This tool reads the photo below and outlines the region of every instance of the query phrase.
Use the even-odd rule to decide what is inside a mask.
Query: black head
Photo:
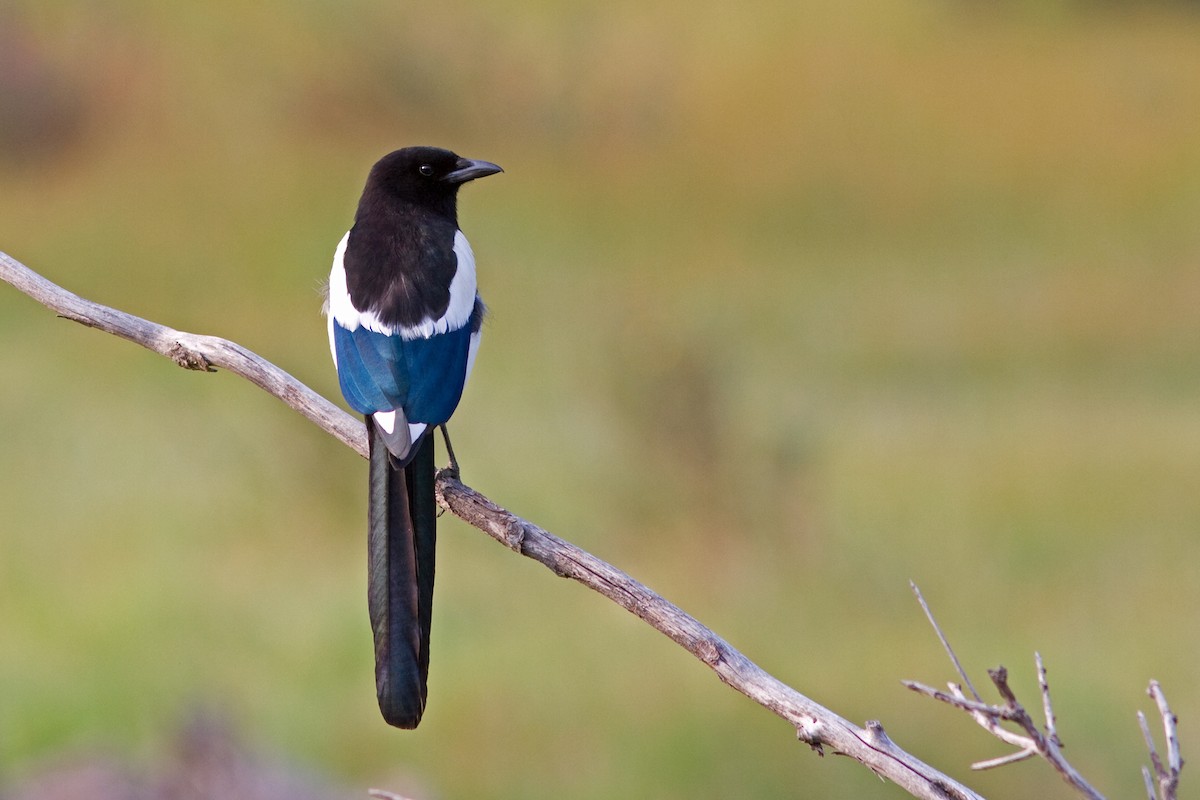
[[[440,209],[448,205],[452,214],[457,190],[464,182],[503,171],[499,166],[490,162],[463,158],[451,151],[434,147],[420,146],[399,149],[381,158],[371,169],[363,197],[375,193],[404,201],[423,204]]]

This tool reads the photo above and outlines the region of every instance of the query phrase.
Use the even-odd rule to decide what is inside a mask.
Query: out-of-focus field
[[[459,206],[492,311],[474,378],[452,427],[467,481],[515,511],[612,561],[692,612],[780,678],[852,720],[880,719],[898,743],[994,797],[1071,797],[1045,764],[1027,763],[976,776],[965,765],[1004,751],[964,717],[905,692],[902,677],[940,684],[951,670],[907,588],[917,580],[974,674],[1002,662],[1031,702],[1033,650],[1047,658],[1067,755],[1111,796],[1138,796],[1143,754],[1134,715],[1150,677],[1161,680],[1180,717],[1186,758],[1200,759],[1200,164],[1200,15],[1185,5],[912,2],[731,4],[701,0],[580,6],[523,0],[403,8],[368,2],[81,3],[16,0],[0,17],[0,248],[77,293],[182,329],[224,335],[260,352],[328,396],[337,396],[317,293],[372,161],[395,146],[430,142],[503,164],[507,174],[467,187]],[[430,706],[417,733],[391,731],[377,716],[365,598],[364,463],[279,403],[232,376],[189,374],[136,347],[61,320],[7,287],[0,293],[0,785],[65,752],[97,748],[153,764],[182,717],[198,704],[228,715],[246,739],[353,788],[378,785],[428,798],[894,798],[902,794],[846,759],[816,758],[777,719],[723,686],[703,666],[616,607],[512,554],[448,516],[442,522]]]

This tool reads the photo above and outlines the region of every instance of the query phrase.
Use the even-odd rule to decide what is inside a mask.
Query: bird
[[[325,309],[330,346],[342,394],[349,406],[364,416],[369,440],[368,523],[368,606],[374,641],[377,702],[386,723],[411,730],[419,724],[426,704],[436,536],[434,429],[441,427],[453,467],[457,468],[445,425],[458,405],[478,350],[485,307],[478,293],[474,254],[457,221],[457,194],[464,183],[504,171],[493,162],[464,158],[442,147],[405,147],[383,156],[371,167],[351,227],[335,248]]]

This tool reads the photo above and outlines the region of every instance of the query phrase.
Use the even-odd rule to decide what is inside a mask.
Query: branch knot
[[[710,667],[714,667],[722,660],[722,652],[720,646],[715,642],[710,639],[702,639],[697,644],[693,652],[698,658]]]
[[[796,727],[796,732],[798,740],[807,744],[820,756],[824,757],[824,726],[820,720],[811,716],[805,716]]]
[[[197,351],[186,346],[180,341],[176,341],[167,348],[165,355],[180,367],[191,370],[209,372],[217,372],[209,359]]]

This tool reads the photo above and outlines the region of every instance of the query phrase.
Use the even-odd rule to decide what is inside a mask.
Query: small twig
[[[1145,714],[1140,709],[1137,713],[1137,717],[1150,760],[1155,769],[1155,773],[1160,773],[1162,769],[1162,764],[1158,754],[1154,740],[1149,728]]]
[[[1149,769],[1142,765],[1141,770],[1148,799],[1149,800],[1157,800],[1156,795],[1155,785]],[[1139,710],[1138,715],[1141,717],[1145,717]]]
[[[915,581],[910,579],[910,586],[926,616],[959,675],[976,700],[982,699],[976,690],[958,658],[932,613],[930,608]]]
[[[1165,740],[1167,747],[1167,763],[1164,764],[1154,743],[1145,714],[1138,710],[1137,716],[1153,769],[1153,778],[1149,769],[1143,766],[1142,771],[1150,800],[1156,800],[1155,789],[1157,788],[1158,800],[1175,800],[1177,793],[1183,763],[1177,731],[1177,718],[1171,710],[1160,685],[1156,680],[1151,680],[1147,692],[1154,700],[1163,723]]]
[[[1061,745],[1061,741],[1058,739],[1056,727],[1056,717],[1053,711],[1045,665],[1040,653],[1035,650],[1035,658],[1036,670],[1042,699],[1045,722],[1045,729],[1047,738],[1056,745]]]
[[[1177,733],[1177,727],[1178,719],[1171,710],[1159,683],[1156,679],[1149,683],[1148,693],[1154,698],[1164,725],[1164,733],[1168,746],[1168,766],[1177,778],[1181,772],[1183,764],[1180,742]]]
[[[1063,779],[1079,793],[1091,800],[1105,800],[1062,755],[1044,663],[1039,653],[1034,655],[1045,719],[1045,729],[1040,728],[1020,702],[1008,682],[1008,671],[1002,666],[988,671],[988,675],[1003,701],[1003,705],[990,705],[982,702],[972,688],[976,700],[972,701],[965,697],[958,685],[951,683],[949,695],[912,681],[904,681],[907,687],[970,713],[977,723],[994,736],[1019,749],[1015,753],[971,764],[974,770],[989,769],[1025,760],[1035,753],[1050,763]],[[928,605],[914,584],[913,589],[958,672],[965,678],[963,669],[934,618]],[[1019,726],[1023,733],[1008,730],[999,725],[1003,720]]]
[[[1026,760],[1031,757],[1038,755],[1036,749],[1026,749],[1016,751],[1007,755],[971,763],[972,770],[982,771],[1000,767],[1013,763]]]
[[[1008,708],[993,705],[980,700],[972,700],[963,695],[958,684],[948,684],[951,689],[950,693],[945,692],[911,680],[903,680],[902,685],[909,689],[973,714],[981,714],[991,719],[1012,721],[1011,712]]]

